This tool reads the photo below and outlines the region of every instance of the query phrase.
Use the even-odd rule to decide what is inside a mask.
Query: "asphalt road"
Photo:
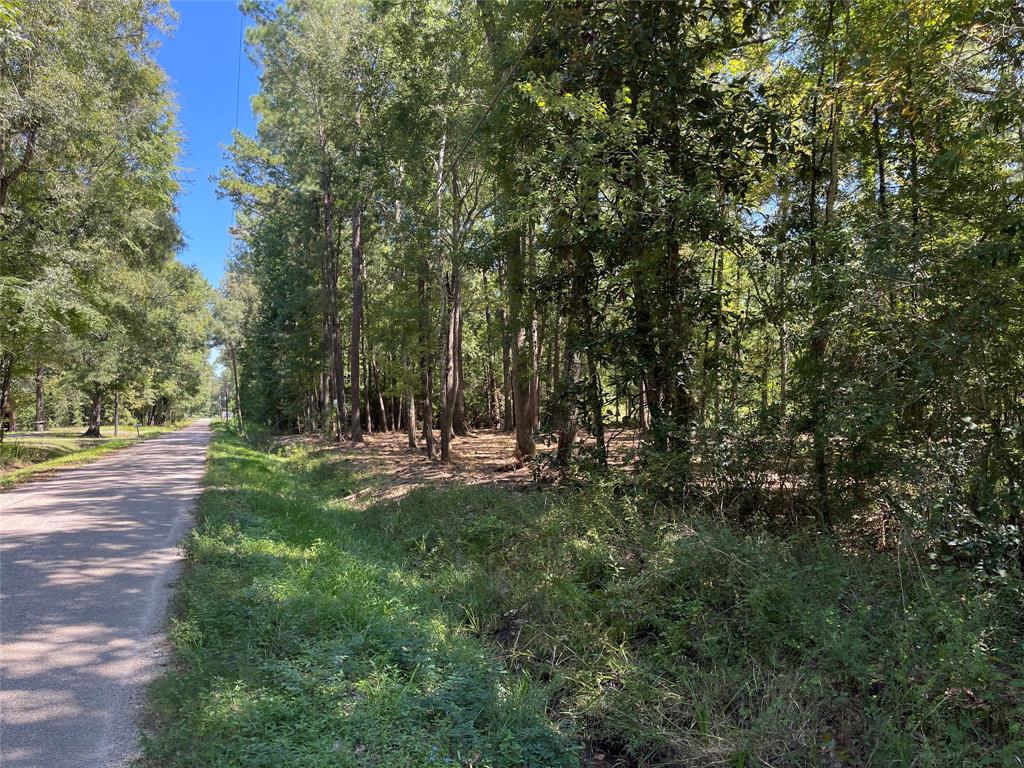
[[[192,524],[192,508],[200,488],[210,430],[206,421],[114,453],[90,464],[0,494],[0,765],[4,768],[103,768],[126,765],[136,754],[136,719],[146,683],[158,672],[166,652],[162,629],[180,559],[179,543]]]

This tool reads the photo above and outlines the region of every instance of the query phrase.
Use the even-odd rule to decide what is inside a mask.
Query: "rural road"
[[[191,525],[193,505],[199,492],[210,430],[206,421],[114,453],[87,465],[0,494],[0,765],[4,768],[105,768],[124,765],[136,754],[136,717],[146,683],[159,671],[163,649],[161,630],[180,558],[179,543]]]

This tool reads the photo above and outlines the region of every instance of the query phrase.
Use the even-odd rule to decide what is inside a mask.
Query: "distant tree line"
[[[210,287],[196,270],[183,266],[174,257],[183,241],[175,219],[176,165],[180,142],[165,74],[153,60],[153,33],[167,28],[172,16],[168,3],[143,0],[101,2],[0,0],[0,413],[0,440],[5,429],[84,424],[88,435],[99,436],[101,421],[134,419],[153,424],[179,418],[207,400]]]

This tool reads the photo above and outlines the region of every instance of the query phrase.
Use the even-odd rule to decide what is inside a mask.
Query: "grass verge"
[[[184,424],[140,428],[141,436],[91,439],[79,438],[80,429],[59,431],[6,438],[4,444],[0,446],[0,489],[8,488],[29,479],[54,470],[90,462],[110,452],[133,445],[143,440],[180,429]]]
[[[608,479],[581,491],[522,492],[486,486],[426,487],[359,512],[344,500],[371,480],[358,470],[359,459],[297,443],[275,454],[255,450],[221,429],[215,439],[172,636],[179,666],[153,689],[148,766],[569,766],[820,766],[1021,767],[1024,753],[1024,587],[1015,576],[986,581],[966,572],[932,570],[905,547],[898,558],[845,553],[828,541],[734,532],[711,520],[683,519]]]
[[[545,714],[547,691],[524,671],[509,671],[479,640],[465,635],[403,553],[360,524],[360,514],[341,500],[357,487],[353,471],[330,461],[331,454],[299,446],[278,454],[256,451],[219,426],[210,449],[206,487],[197,507],[197,526],[186,545],[188,566],[180,587],[178,612],[169,633],[176,650],[176,669],[153,686],[150,701],[151,734],[145,739],[143,764],[154,766],[338,767],[357,766],[567,766],[579,764],[571,742]]]

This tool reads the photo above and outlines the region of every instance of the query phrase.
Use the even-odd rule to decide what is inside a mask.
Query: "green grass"
[[[187,543],[188,566],[180,588],[178,612],[170,633],[176,649],[176,669],[152,688],[149,735],[143,763],[156,766],[336,767],[345,766],[567,766],[579,764],[570,739],[546,715],[547,690],[522,671],[510,671],[480,641],[463,633],[404,555],[359,524],[361,514],[339,500],[359,486],[344,465],[331,466],[328,454],[299,449],[280,455],[256,451],[219,427],[210,451],[205,490],[199,502],[197,527]]]
[[[419,490],[397,504],[382,504],[361,518],[366,530],[401,545],[451,615],[461,616],[464,628],[503,647],[508,662],[549,683],[557,710],[573,720],[592,748],[629,766],[1024,766],[1024,585],[1013,577],[987,584],[966,573],[931,571],[904,548],[900,558],[844,554],[827,541],[735,533],[710,520],[676,519],[669,507],[649,505],[626,488],[600,483],[582,492],[517,493],[486,486]]]
[[[44,433],[18,433],[6,435],[4,443],[0,447],[0,489],[9,487],[42,473],[94,460],[112,451],[132,445],[145,439],[179,429],[182,424],[161,426],[141,427],[138,436],[134,427],[122,429],[122,436],[115,438],[108,435],[102,438],[81,438],[82,427],[53,429]]]
[[[734,532],[711,520],[684,519],[613,481],[598,481],[585,491],[521,492],[484,486],[419,489],[403,499],[354,512],[342,499],[367,484],[336,451],[292,447],[279,454],[256,451],[222,429],[215,440],[172,633],[179,666],[154,688],[147,761],[150,766],[561,766],[851,766],[1021,766],[1024,753],[1024,587],[1014,576],[988,583],[959,571],[932,571],[904,547],[899,558],[845,553],[826,541]]]

